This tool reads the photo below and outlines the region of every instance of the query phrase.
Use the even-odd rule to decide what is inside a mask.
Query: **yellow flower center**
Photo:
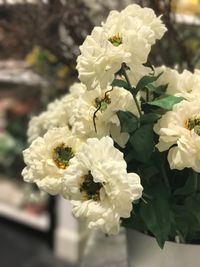
[[[117,47],[118,46],[122,44],[122,37],[118,34],[117,34],[113,36],[108,39],[113,45]]]
[[[90,171],[89,170],[88,174],[84,175],[83,177],[83,181],[80,187],[80,192],[82,193],[83,199],[84,200],[89,200],[91,199],[95,201],[99,201],[100,199],[100,190],[102,187],[102,185],[103,184],[94,182],[93,176],[92,175]]]
[[[187,121],[186,119],[185,126],[188,130],[190,130],[194,129],[194,132],[199,135],[200,135],[200,117],[195,117],[193,118],[189,118]]]
[[[74,152],[73,152],[71,147],[65,146],[64,142],[59,145],[57,146],[53,149],[52,157],[56,165],[59,169],[66,169],[68,165],[69,161],[73,156],[74,158]]]

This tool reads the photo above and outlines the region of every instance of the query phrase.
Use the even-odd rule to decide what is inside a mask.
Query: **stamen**
[[[194,128],[194,132],[199,135],[200,135],[200,117],[196,117],[192,118],[189,118],[187,121],[186,119],[185,126],[188,130],[193,130]]]
[[[113,36],[108,39],[113,45],[117,47],[122,44],[122,37],[118,34],[117,34]]]
[[[53,153],[52,157],[57,167],[61,169],[66,169],[68,165],[69,161],[73,156],[74,158],[74,152],[73,152],[71,147],[66,147],[64,143],[62,143],[53,149]]]
[[[92,175],[90,171],[89,170],[88,174],[83,176],[83,183],[81,184],[80,191],[82,194],[84,200],[89,200],[91,199],[95,201],[99,201],[100,199],[100,194],[99,196],[100,190],[102,187],[102,185],[103,184],[94,182],[93,176]]]

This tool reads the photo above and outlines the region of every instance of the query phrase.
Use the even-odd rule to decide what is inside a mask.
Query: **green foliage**
[[[168,84],[156,86],[154,82],[158,80],[162,73],[155,76],[153,74],[142,77],[135,88],[131,85],[128,77],[122,67],[122,74],[127,81],[115,79],[111,85],[118,86],[130,91],[133,96],[133,104],[141,109],[138,117],[128,111],[119,110],[117,113],[120,123],[122,132],[129,133],[130,137],[125,149],[123,151],[125,159],[127,163],[128,172],[135,172],[140,175],[142,184],[144,189],[142,200],[133,203],[133,210],[129,219],[123,219],[123,226],[135,229],[153,235],[162,249],[166,240],[174,240],[178,235],[180,242],[184,243],[191,242],[200,242],[200,175],[189,169],[185,169],[180,171],[170,169],[167,158],[168,151],[160,153],[156,147],[158,142],[158,138],[153,129],[156,122],[168,111],[172,110],[173,106],[181,102],[185,98],[166,95]],[[141,93],[141,106],[138,102],[138,93]]]
[[[152,93],[156,96],[154,97],[158,97],[164,94],[164,92],[165,94],[168,86],[168,84],[162,85],[156,87],[156,86],[152,84],[148,84],[146,87],[150,93]]]
[[[199,174],[196,180],[196,177],[193,175],[191,175],[187,178],[186,182],[183,187],[179,187],[176,191],[175,189],[174,195],[177,196],[179,195],[186,196],[191,194],[195,192],[193,191],[197,191],[196,190],[200,192],[200,176]]]
[[[186,207],[188,211],[189,212],[190,212],[197,221],[197,222],[200,226],[200,194],[196,194],[192,196],[191,196],[186,199]]]
[[[149,159],[154,149],[155,143],[154,144],[153,134],[154,136],[153,129],[153,125],[151,124],[146,124],[144,125],[143,125],[133,133],[131,135],[129,140],[133,148],[134,158],[139,161],[143,162],[147,162]]]
[[[162,72],[160,73],[156,76],[152,76],[151,74],[151,76],[147,75],[143,76],[139,81],[136,87],[136,92],[138,92],[146,87],[150,84],[154,82],[159,79],[159,78],[162,74]]]
[[[157,87],[156,88],[154,92],[157,96],[159,96],[165,93],[167,89],[168,85],[169,84],[164,84],[166,85],[161,85]]]
[[[126,111],[121,111],[121,110],[117,112],[118,117],[120,121],[121,127],[121,132],[126,132],[130,133],[135,131],[138,127],[138,122],[139,124],[138,118],[135,116],[130,112]]]
[[[166,96],[161,98],[160,98],[153,101],[146,103],[149,105],[161,108],[168,111],[172,110],[173,106],[178,103],[182,101],[183,100],[185,99],[183,97],[171,96]]]
[[[124,88],[128,90],[130,90],[129,86],[128,86],[127,82],[123,81],[125,80],[118,79],[114,79],[112,83],[111,82],[111,86],[115,87],[115,86]]]
[[[200,204],[200,194],[198,193],[193,193],[195,194],[179,199],[180,203],[173,203],[172,210],[172,215],[174,220],[173,224],[174,222],[173,228],[176,229],[176,234],[180,234],[179,235],[181,239],[181,242],[186,243],[194,242],[195,240],[199,241],[200,239],[200,208],[199,210]],[[174,199],[174,201],[177,202],[178,199]]]
[[[154,113],[147,113],[149,114],[145,114],[141,116],[140,121],[141,119],[141,124],[152,124],[157,122],[157,120],[161,118],[161,115]]]
[[[152,186],[147,193],[151,194],[152,198],[152,200],[150,200],[146,203],[142,202],[141,205],[140,211],[141,217],[145,223],[148,230],[155,236],[158,243],[161,248],[163,248],[165,242],[168,238],[170,233],[171,227],[170,222],[170,218],[169,193],[167,189],[162,183],[158,182],[153,185]]]
[[[140,211],[140,202],[138,203],[134,203],[133,205],[133,209],[130,217],[122,220],[122,226],[126,227],[127,228],[135,229],[142,232],[143,231],[148,231],[148,230],[146,226],[139,213]]]

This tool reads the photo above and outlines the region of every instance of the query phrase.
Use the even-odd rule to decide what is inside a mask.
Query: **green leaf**
[[[150,195],[154,198],[151,200],[149,200],[147,204],[143,203],[141,203],[140,213],[142,218],[146,225],[149,231],[152,232],[156,239],[160,247],[163,248],[164,246],[165,241],[169,239],[168,238],[171,229],[170,218],[169,196],[169,193],[166,187],[163,184],[159,183],[159,182],[151,186],[149,194],[148,192],[146,193]]]
[[[200,223],[200,194],[196,194],[196,195],[188,197],[186,200],[186,205],[188,212],[189,212],[195,217],[198,222],[199,225]]]
[[[158,96],[162,95],[166,92],[168,85],[168,84],[161,85],[157,87],[152,84],[149,84],[145,87],[147,88],[149,92],[153,93]]]
[[[122,218],[122,226],[126,228],[129,228],[137,230],[143,232],[148,230],[140,215],[139,210],[140,212],[140,204],[141,200],[140,199],[138,203],[133,202],[133,208],[131,214],[129,218]]]
[[[159,79],[159,78],[162,74],[164,72],[159,73],[157,76],[152,76],[146,75],[141,78],[138,83],[136,87],[136,90],[137,92],[140,91],[140,90],[145,88],[146,86]]]
[[[132,134],[131,133],[130,139],[129,139],[134,151],[133,152],[135,159],[140,161],[143,162],[147,162],[151,156],[152,153],[154,149],[155,145],[153,138],[154,136],[153,129],[153,125],[149,124],[145,124],[147,125],[143,125],[137,130]]]
[[[184,206],[177,205],[173,205],[175,206],[172,206],[172,217],[174,218],[173,227],[175,234],[177,234],[177,229],[178,231],[180,236],[183,242],[185,242],[185,239],[189,232],[191,224],[192,224],[193,219],[190,213],[189,215]]]
[[[155,106],[161,108],[162,108],[169,111],[170,110],[172,110],[173,106],[178,103],[182,101],[183,100],[185,99],[183,97],[171,96],[167,96],[147,103],[148,105]]]
[[[161,115],[154,113],[148,113],[150,114],[146,114],[142,115],[140,119],[142,125],[143,124],[152,124],[156,122],[157,122],[157,120],[161,118]]]
[[[141,176],[147,180],[153,176],[157,175],[159,172],[158,168],[154,165],[150,165],[148,166],[147,164],[143,164],[145,165],[141,166]]]
[[[139,122],[137,117],[135,116],[130,112],[126,111],[121,111],[121,110],[117,112],[117,115],[120,121],[121,127],[121,132],[126,132],[130,133],[135,131],[138,127],[138,122]]]
[[[149,84],[144,88],[147,88],[149,92],[155,92],[157,88],[157,86],[156,88],[153,84]]]
[[[196,187],[199,192],[200,190],[200,174],[197,180],[197,185],[195,185],[196,181],[194,176],[192,175],[190,175],[187,180],[184,186],[180,188],[177,189],[174,193],[175,197],[177,195],[189,195],[193,193],[196,189]]]
[[[127,83],[126,81],[119,79],[114,79],[112,83],[111,82],[111,86],[115,87],[115,86],[124,88],[128,90],[132,90],[131,89]]]
[[[156,88],[155,92],[157,95],[161,95],[165,93],[167,89],[168,85],[169,84],[164,84],[166,85],[161,85]]]

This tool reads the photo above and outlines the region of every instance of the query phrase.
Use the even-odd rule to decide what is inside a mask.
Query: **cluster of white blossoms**
[[[50,129],[54,128],[55,127],[60,127],[69,126],[69,121],[73,107],[78,100],[81,95],[86,91],[86,87],[83,84],[79,83],[75,83],[70,89],[70,93],[65,96],[59,100],[57,99],[52,103],[51,103],[47,106],[47,110],[43,112],[38,116],[35,116],[30,120],[27,134],[29,143],[30,143],[37,138],[37,137],[42,136]]]
[[[162,37],[166,30],[166,28],[160,19],[160,17],[156,17],[155,13],[150,8],[142,8],[135,4],[129,6],[120,12],[116,11],[112,11],[104,24],[103,22],[101,27],[95,27],[90,35],[86,39],[81,47],[80,46],[81,54],[77,60],[77,67],[79,74],[79,79],[90,88],[95,88],[98,84],[102,88],[106,88],[113,80],[117,72],[120,69],[123,62],[130,68],[131,80],[137,82],[140,77],[145,74],[145,68],[143,65],[146,61],[152,46],[156,41]]]
[[[124,146],[128,139],[128,133],[121,133],[120,124],[119,120],[116,114],[117,110],[129,110],[137,115],[137,111],[131,95],[127,90],[120,88],[109,88],[105,90],[96,89],[92,91],[86,90],[84,85],[80,84],[75,84],[70,90],[69,94],[49,105],[47,110],[37,117],[35,117],[30,121],[28,133],[31,144],[23,153],[25,162],[27,166],[23,169],[22,174],[26,182],[35,183],[41,190],[53,195],[61,195],[72,201],[74,215],[78,217],[85,217],[88,223],[88,228],[99,228],[106,233],[115,234],[119,231],[120,223],[120,218],[128,218],[132,209],[132,202],[141,197],[143,188],[140,183],[140,179],[138,175],[134,173],[127,173],[125,160],[123,159],[123,155],[118,149],[114,147],[113,139],[120,145]],[[96,111],[96,132],[93,119]],[[103,100],[101,107],[98,111],[99,102]]]
[[[53,195],[61,195],[65,198],[70,200],[73,205],[73,212],[76,217],[82,217],[86,219],[89,228],[101,229],[104,233],[115,234],[119,232],[121,218],[126,218],[130,217],[134,201],[141,198],[143,189],[139,176],[135,173],[127,171],[127,165],[122,151],[129,139],[129,133],[122,132],[120,121],[117,114],[118,111],[127,112],[136,118],[140,116],[140,101],[135,99],[133,94],[128,89],[112,85],[114,78],[118,76],[122,66],[126,65],[130,80],[133,85],[150,70],[143,66],[146,61],[152,45],[167,31],[160,18],[156,16],[152,10],[134,4],[121,11],[112,11],[101,27],[95,27],[90,36],[88,36],[80,49],[81,53],[77,61],[77,68],[81,83],[74,84],[66,96],[48,105],[47,110],[32,119],[29,124],[28,135],[30,146],[23,153],[26,166],[22,172],[25,181],[36,184],[41,190]],[[162,129],[164,124],[164,117],[158,122],[162,127],[157,126],[157,132],[161,135],[160,140],[169,150],[170,145],[166,144],[169,139],[173,145],[179,142],[180,133],[165,138],[168,132]],[[178,128],[178,123],[173,119],[177,129],[184,128],[188,134],[197,135],[197,128],[191,126],[196,122],[195,111],[191,111],[191,117],[185,120],[183,125]],[[159,144],[160,149],[164,150],[163,146]],[[172,126],[166,124],[166,129]],[[165,116],[169,117],[171,113]]]
[[[180,73],[176,70],[163,66],[155,69],[156,74],[163,72],[163,73],[160,77],[156,82],[156,85],[159,85],[168,84],[166,94],[171,95],[180,96],[184,98],[189,101],[195,100],[200,94],[200,71],[196,69],[193,73],[187,70],[185,70],[181,73]]]
[[[200,74],[198,70],[193,73],[186,70],[181,73],[172,69],[164,67],[157,68],[157,72],[163,71],[163,74],[157,83],[158,84],[168,84],[167,93],[169,95],[181,96],[185,99],[180,103],[174,105],[173,110],[168,112],[164,115],[162,117],[154,127],[155,132],[159,135],[159,143],[156,145],[160,152],[169,150],[168,155],[168,159],[171,169],[176,169],[181,170],[185,168],[192,168],[195,172],[200,172],[200,99]]]

